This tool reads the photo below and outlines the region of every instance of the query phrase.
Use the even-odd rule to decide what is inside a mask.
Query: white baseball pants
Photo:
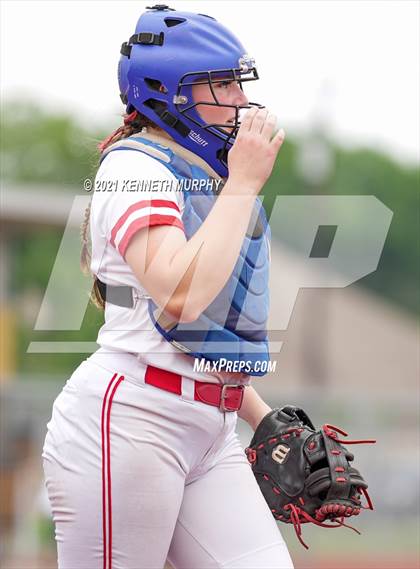
[[[221,412],[218,408],[193,400],[193,380],[182,377],[182,397],[144,383],[145,368],[133,354],[94,354],[77,368],[55,401],[43,451],[43,461],[47,489],[55,524],[59,569],[162,569],[166,560],[177,569],[289,569],[293,567],[286,545],[255,480],[235,430],[237,412]]]

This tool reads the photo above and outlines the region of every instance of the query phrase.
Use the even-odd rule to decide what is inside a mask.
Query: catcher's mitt
[[[260,422],[248,447],[245,451],[261,490],[275,518],[287,523],[293,523],[298,538],[304,547],[308,548],[301,538],[301,524],[309,522],[328,528],[346,526],[343,522],[343,518],[358,515],[361,509],[373,509],[373,504],[367,492],[367,485],[360,473],[349,464],[355,458],[342,444],[376,443],[375,440],[339,441],[337,433],[347,436],[345,432],[331,425],[326,424],[317,431],[309,418],[303,410],[290,405],[270,412]],[[366,498],[367,506],[362,506],[361,500],[362,494]],[[330,520],[335,523],[325,524],[324,520]]]

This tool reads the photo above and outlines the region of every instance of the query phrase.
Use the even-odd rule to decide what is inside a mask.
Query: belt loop
[[[185,401],[193,404],[195,400],[195,380],[192,379],[187,377],[182,376],[182,391],[181,398]]]
[[[136,374],[136,378],[138,379],[138,383],[142,386],[140,387],[145,387],[145,382],[148,365],[147,364],[142,366],[140,373]]]

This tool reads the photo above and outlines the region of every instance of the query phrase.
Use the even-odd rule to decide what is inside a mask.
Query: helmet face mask
[[[260,104],[249,102],[243,105],[226,104],[220,101],[214,88],[215,85],[227,82],[236,82],[243,92],[242,82],[259,80],[258,73],[253,63],[250,73],[244,71],[239,68],[233,69],[221,69],[186,73],[180,79],[175,99],[175,106],[180,114],[196,125],[220,140],[222,144],[218,152],[218,158],[227,169],[227,153],[235,141],[241,122],[240,111],[255,107],[261,108]],[[200,114],[200,107],[217,107],[221,109],[232,109],[232,119],[227,122],[206,122]],[[207,85],[214,101],[195,101],[192,93],[194,85]]]
[[[119,68],[119,78],[121,98],[127,105],[127,113],[134,109],[147,117],[164,130],[177,142],[202,158],[221,176],[228,176],[227,155],[236,137],[240,124],[240,110],[260,105],[255,103],[239,104],[227,104],[225,99],[219,100],[214,86],[224,82],[235,82],[243,92],[242,83],[259,79],[254,60],[246,54],[242,45],[232,33],[212,18],[201,14],[173,11],[166,7],[156,6],[139,18],[135,34],[128,43],[123,43]],[[200,113],[200,109],[212,107],[219,108],[222,112],[211,121],[206,121]],[[208,85],[206,100],[195,100],[193,96],[194,85]],[[137,41],[138,36],[149,43],[145,46],[143,41]]]
[[[252,76],[245,77],[241,75],[238,69],[229,69],[211,70],[203,72],[190,72],[181,77],[178,86],[175,106],[180,113],[187,117],[193,122],[206,130],[213,128],[218,128],[222,129],[222,136],[225,129],[231,130],[233,126],[237,126],[239,119],[239,110],[249,108],[253,106],[262,107],[258,103],[249,103],[242,105],[236,105],[220,102],[214,89],[214,85],[230,82],[235,82],[243,92],[242,82],[253,81],[259,79],[255,66],[252,70]],[[198,113],[198,107],[207,106],[223,108],[230,108],[234,109],[234,121],[233,125],[228,122],[224,123],[207,123],[202,119],[198,121],[194,113],[190,113],[191,109],[196,109]],[[196,85],[207,85],[214,101],[193,101],[192,88]],[[192,100],[191,104],[187,104]]]

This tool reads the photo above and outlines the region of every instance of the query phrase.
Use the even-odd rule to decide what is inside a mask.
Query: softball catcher
[[[285,136],[276,126],[276,117],[259,104],[248,102],[242,84],[259,79],[255,63],[237,38],[211,16],[178,11],[157,4],[141,15],[133,35],[122,45],[118,73],[121,100],[126,107],[124,124],[99,145],[101,156],[92,198],[82,229],[82,262],[94,277],[93,298],[105,310],[105,321],[98,334],[99,349],[76,369],[55,401],[43,451],[46,484],[55,522],[59,569],[161,569],[167,559],[175,568],[290,569],[293,565],[275,519],[294,522],[299,534],[301,512],[293,499],[307,496],[297,482],[309,476],[301,443],[316,441],[325,460],[330,439],[314,434],[305,414],[296,413],[288,424],[261,399],[250,384],[252,377],[264,375],[264,365],[269,359],[267,332],[270,230],[258,195],[269,177]],[[359,509],[363,478],[346,465],[348,495],[337,494],[337,479],[324,501],[319,488],[310,515],[320,522],[333,515],[328,505],[347,507],[333,512],[347,515]],[[246,456],[235,432],[238,415],[256,431]],[[267,450],[277,436],[285,444],[270,457],[285,453],[290,459],[269,463]],[[273,488],[290,493],[282,504],[272,501]],[[331,469],[319,481],[325,495]]]

